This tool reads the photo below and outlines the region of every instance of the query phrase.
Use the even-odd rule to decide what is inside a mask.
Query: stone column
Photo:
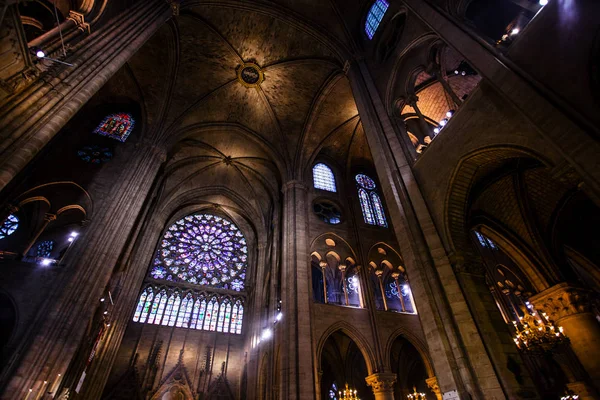
[[[283,184],[283,239],[282,244],[283,250],[282,267],[282,305],[288,316],[283,321],[283,337],[281,345],[281,357],[282,373],[280,397],[284,399],[300,399],[307,400],[314,399],[315,387],[310,318],[310,289],[309,274],[310,260],[308,240],[307,213],[308,209],[307,200],[307,188],[302,181],[293,180]]]
[[[13,374],[6,386],[3,397],[13,399],[25,398],[30,388],[40,388],[42,383],[61,374],[60,381],[56,383],[57,392],[61,392],[65,387],[73,389],[77,384],[81,372],[69,367],[86,332],[87,326],[109,281],[116,263],[127,242],[161,164],[165,159],[165,151],[149,143],[144,143],[129,149],[130,154],[103,207],[96,214],[93,222],[77,241],[70,254],[65,260],[65,282],[63,287],[48,299],[49,309],[39,327],[28,341],[30,345],[24,349]],[[83,389],[97,380],[104,381],[110,370],[110,364],[101,373],[87,376]],[[91,396],[86,396],[85,399],[95,399],[102,393],[98,392]]]
[[[396,374],[392,373],[375,373],[365,378],[367,385],[371,387],[374,394],[375,400],[394,400],[394,385],[396,381]]]
[[[560,283],[528,299],[539,312],[545,312],[555,325],[564,327],[564,334],[570,340],[571,346],[596,388],[600,388],[600,325],[590,310],[590,294],[587,290],[574,287],[566,283]]]
[[[429,388],[435,395],[437,400],[442,400],[443,396],[436,378],[435,376],[427,379],[426,378],[426,383]]]
[[[497,365],[493,365],[457,280],[456,276],[410,166],[380,96],[364,61],[356,61],[351,64],[348,75],[364,129],[390,217],[390,221],[406,264],[407,271],[411,278],[411,287],[433,365],[442,392],[457,390],[461,398],[479,398],[500,399],[513,396],[520,388],[516,385],[506,393],[496,373]]]
[[[324,302],[326,304],[328,304],[327,287],[326,274],[327,262],[323,260],[319,261],[319,265],[321,269],[323,282]]]
[[[55,65],[29,86],[0,107],[0,129],[3,133],[0,143],[0,191],[7,185],[77,112],[171,16],[172,11],[164,0],[140,0],[126,12],[121,13],[95,32],[71,48],[72,54],[64,60],[73,63],[73,67],[62,65]]]
[[[418,100],[418,96],[414,95],[410,95],[406,100],[407,104],[411,106],[415,111],[418,117],[419,121],[419,125],[422,131],[420,138],[425,145],[427,145],[431,142],[430,131],[432,131],[429,125],[426,121],[425,118],[417,104]]]

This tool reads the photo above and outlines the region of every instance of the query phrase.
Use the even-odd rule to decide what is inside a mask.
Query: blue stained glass
[[[154,261],[154,265],[150,273],[153,278],[213,286],[219,288],[230,288],[237,291],[242,291],[244,287],[245,274],[247,266],[247,246],[243,235],[235,225],[220,217],[207,214],[199,214],[186,217],[176,222],[166,231]]]
[[[329,399],[332,400],[337,400],[338,389],[336,383],[334,382],[331,387],[329,391]]]
[[[44,241],[38,244],[37,248],[36,249],[36,256],[42,258],[49,258],[54,247],[54,241],[48,240],[49,241]]]
[[[376,188],[376,185],[374,181],[369,177],[363,174],[357,174],[355,178],[357,182],[360,187],[368,190],[372,190]]]
[[[375,220],[369,198],[365,190],[360,188],[359,193],[359,197],[363,214],[364,219],[366,223],[371,225],[375,225]]]
[[[106,116],[94,131],[94,133],[112,138],[124,143],[133,130],[135,123],[135,121],[131,115],[126,113],[117,113]]]
[[[77,154],[80,159],[86,162],[93,164],[100,164],[105,163],[111,160],[113,156],[112,152],[109,148],[105,148],[95,145],[90,146],[85,146],[78,150]]]
[[[331,169],[326,165],[322,163],[318,163],[313,168],[313,182],[315,188],[332,192],[336,192],[336,187],[335,178],[333,173]]]
[[[9,236],[15,232],[19,225],[19,218],[13,214],[9,215],[0,228],[0,240],[5,238]]]
[[[371,197],[376,218],[378,226],[387,227],[387,224],[381,201],[379,197],[375,192],[371,193]]]
[[[385,0],[376,0],[368,12],[367,19],[365,23],[365,31],[369,39],[372,39],[382,20],[389,6],[388,2]]]

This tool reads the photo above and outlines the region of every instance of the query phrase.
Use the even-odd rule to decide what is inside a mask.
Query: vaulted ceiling
[[[155,34],[127,64],[128,79],[134,81],[145,120],[144,135],[165,144],[171,150],[164,174],[164,199],[173,200],[187,191],[218,186],[241,200],[237,203],[265,222],[270,219],[283,182],[304,177],[314,159],[321,153],[346,168],[358,159],[363,163],[371,158],[349,82],[342,69],[350,47],[344,43],[345,28],[330,2],[287,1],[277,5],[270,2],[259,2],[251,7],[247,3],[220,1],[194,5],[188,2],[181,12]],[[256,63],[264,74],[264,80],[259,86],[247,87],[237,77],[238,66],[249,62]],[[309,21],[300,12],[309,8],[315,21]],[[115,90],[126,96],[125,90],[114,85]]]

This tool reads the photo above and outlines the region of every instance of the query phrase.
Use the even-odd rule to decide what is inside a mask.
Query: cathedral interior
[[[297,400],[600,399],[600,18],[600,1],[588,0],[0,0],[0,398],[11,400],[72,399],[130,400]]]

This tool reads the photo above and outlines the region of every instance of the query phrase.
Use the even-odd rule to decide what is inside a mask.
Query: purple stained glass
[[[385,0],[376,0],[375,2],[369,10],[365,24],[365,31],[369,39],[372,39],[382,20],[389,6],[388,2]]]
[[[376,185],[374,181],[369,177],[363,174],[357,174],[355,178],[359,186],[363,188],[368,190],[372,190],[376,188]]]
[[[371,225],[375,225],[375,220],[369,198],[365,190],[360,188],[359,193],[359,197],[363,214],[364,219],[366,223]]]
[[[153,266],[150,273],[153,278],[178,282],[184,282],[240,291],[244,289],[245,276],[247,265],[247,246],[243,234],[234,224],[224,218],[207,214],[190,215],[175,222],[166,232],[157,251]]]

